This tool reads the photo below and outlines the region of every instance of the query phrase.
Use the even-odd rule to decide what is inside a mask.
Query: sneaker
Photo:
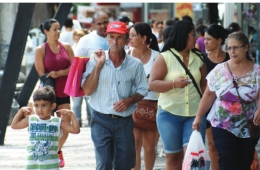
[[[65,163],[63,156],[62,151],[60,151],[58,152],[59,162],[59,166],[60,168],[64,167]]]

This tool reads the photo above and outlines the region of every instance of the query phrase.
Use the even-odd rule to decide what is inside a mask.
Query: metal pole
[[[12,103],[14,97],[14,93],[16,86],[16,82],[18,78],[25,46],[30,26],[35,3],[19,3],[18,9],[15,22],[13,31],[10,45],[4,70],[4,72],[0,88],[0,111],[1,109],[0,115],[1,119],[0,120],[0,145],[4,145],[4,138],[5,134]]]

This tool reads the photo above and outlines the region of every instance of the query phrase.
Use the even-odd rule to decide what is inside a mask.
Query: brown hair
[[[249,50],[249,41],[247,36],[241,31],[236,31],[238,32],[234,32],[228,35],[228,38],[226,40],[226,49],[227,47],[227,43],[229,39],[234,39],[240,42],[244,45],[247,45],[248,46],[248,50]],[[254,62],[254,59],[250,56],[249,51],[247,51],[246,54],[246,58],[251,61]]]

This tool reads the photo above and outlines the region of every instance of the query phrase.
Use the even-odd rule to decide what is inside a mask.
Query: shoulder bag
[[[188,69],[178,56],[170,49],[169,48],[170,51],[176,58],[185,70],[186,74],[188,74],[190,78],[191,78],[194,85],[198,92],[201,98],[202,96],[202,94],[194,78]]]
[[[228,62],[226,62],[227,64],[227,66],[231,75],[233,80],[233,85],[234,83],[237,92],[240,103],[241,103],[242,109],[243,110],[242,113],[246,119],[247,123],[248,129],[250,136],[251,139],[255,139],[255,138],[260,136],[260,126],[255,125],[253,121],[253,120],[248,119],[245,113],[244,108],[242,104],[242,101],[238,90],[238,86],[236,81],[233,75],[229,66]]]

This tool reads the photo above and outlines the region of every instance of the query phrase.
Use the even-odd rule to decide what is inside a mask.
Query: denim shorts
[[[166,154],[167,153],[171,154],[179,152],[182,150],[184,146],[187,146],[192,132],[192,124],[195,118],[194,116],[192,117],[188,117],[180,116],[172,114],[167,111],[163,110],[159,105],[158,109],[157,120],[157,124],[158,130],[164,146],[164,150]],[[200,129],[203,139],[204,142],[205,140],[206,121],[206,117],[204,115],[202,122]]]

